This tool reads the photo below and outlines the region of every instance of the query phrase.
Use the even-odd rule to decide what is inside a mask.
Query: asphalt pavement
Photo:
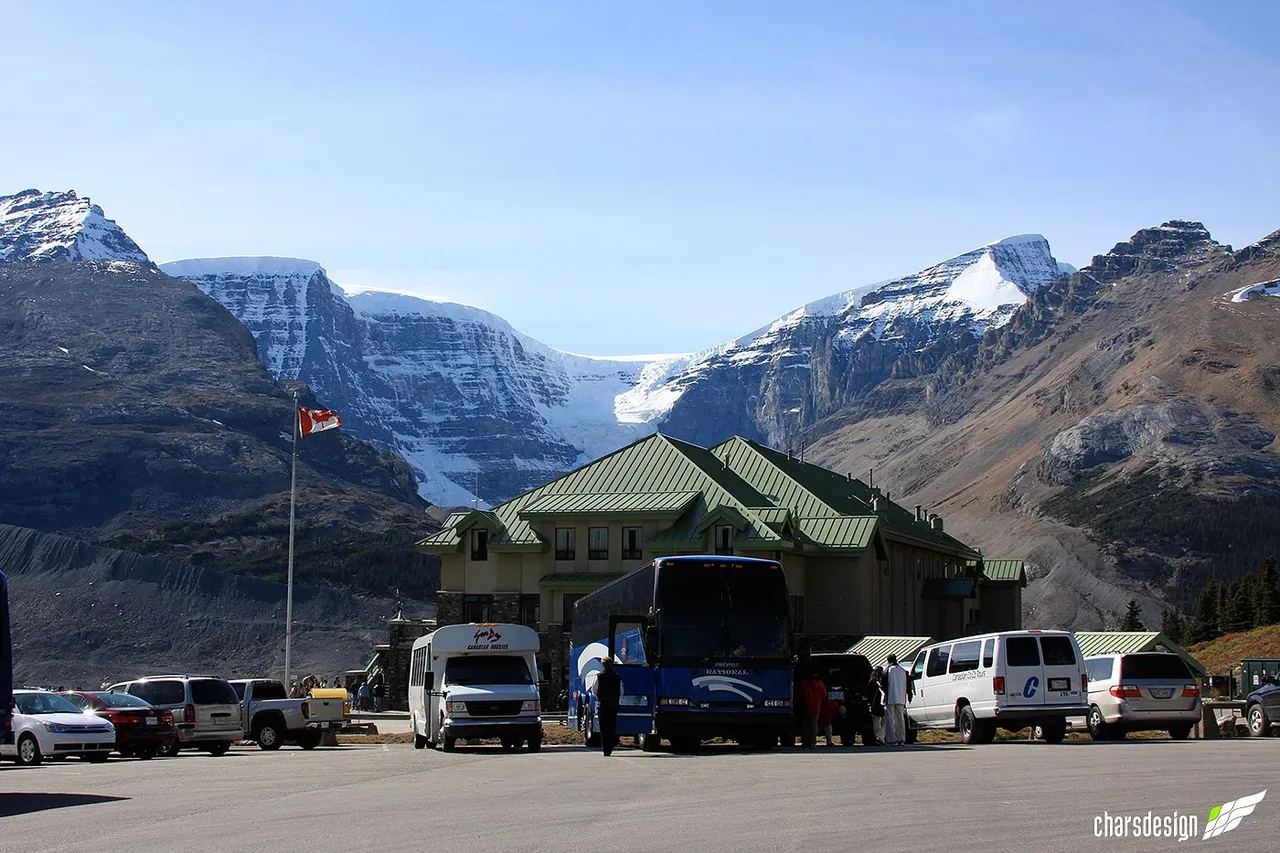
[[[452,754],[416,750],[406,744],[345,746],[306,752],[289,746],[271,753],[240,746],[220,758],[193,753],[147,762],[115,759],[103,766],[68,760],[28,769],[0,763],[0,851],[114,850],[312,851],[412,850],[463,853],[598,851],[882,851],[1166,851],[1174,848],[1280,850],[1280,785],[1235,829],[1218,838],[1201,841],[1212,807],[1271,788],[1280,773],[1280,738],[1257,741],[1002,742],[973,748],[954,745],[752,753],[716,747],[694,755],[649,754],[622,748],[609,758],[574,747],[545,747],[541,753],[504,754],[494,747],[463,748]],[[1098,838],[1102,817],[1142,816],[1196,818],[1196,838]]]

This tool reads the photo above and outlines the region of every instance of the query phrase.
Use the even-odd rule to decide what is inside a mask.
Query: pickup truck
[[[334,714],[333,703],[308,699],[290,699],[282,683],[276,680],[262,679],[237,679],[230,682],[241,701],[241,721],[248,739],[256,742],[263,751],[276,749],[289,740],[304,749],[313,749],[321,743],[325,730],[339,730],[343,723],[342,707],[339,703]]]

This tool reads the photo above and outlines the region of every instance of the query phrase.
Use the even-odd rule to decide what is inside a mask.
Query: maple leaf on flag
[[[307,436],[313,433],[341,427],[342,423],[338,415],[330,410],[311,410],[304,408],[299,408],[299,419],[302,436]]]

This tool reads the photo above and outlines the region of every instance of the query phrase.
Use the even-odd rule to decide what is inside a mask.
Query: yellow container
[[[351,711],[348,692],[342,688],[313,688],[310,692],[310,696],[317,699],[341,699],[343,702],[344,716],[350,716]]]

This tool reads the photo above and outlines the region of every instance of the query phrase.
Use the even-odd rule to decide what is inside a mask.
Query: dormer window
[[[717,555],[733,555],[733,539],[734,529],[732,525],[716,525],[714,529],[714,550]]]
[[[489,531],[484,529],[473,529],[471,532],[471,561],[487,561]]]

